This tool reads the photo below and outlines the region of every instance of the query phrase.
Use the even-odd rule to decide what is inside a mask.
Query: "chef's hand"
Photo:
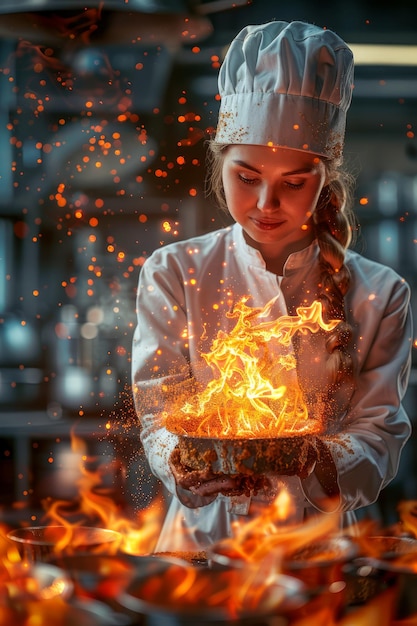
[[[188,490],[195,495],[204,497],[217,496],[219,493],[226,496],[250,495],[264,486],[266,479],[262,476],[255,477],[250,475],[242,474],[229,475],[220,473],[215,473],[209,468],[202,470],[196,470],[185,466],[181,463],[180,456],[180,452],[178,448],[174,448],[169,460],[170,467],[175,479],[176,483],[181,487]]]

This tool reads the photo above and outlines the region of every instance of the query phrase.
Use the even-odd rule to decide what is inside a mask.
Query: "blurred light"
[[[417,45],[399,45],[377,44],[349,44],[354,55],[355,65],[378,65],[382,66],[387,65],[417,66]]]
[[[104,319],[104,313],[102,308],[98,307],[90,307],[87,312],[87,321],[91,323],[91,324],[95,324],[98,325],[102,323]]]
[[[81,327],[80,333],[83,338],[89,340],[96,338],[98,334],[98,330],[97,325],[94,324],[90,322],[85,322]]]

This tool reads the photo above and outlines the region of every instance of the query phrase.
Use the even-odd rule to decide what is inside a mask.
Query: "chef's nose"
[[[264,185],[259,191],[258,199],[257,204],[257,208],[262,211],[267,212],[276,210],[280,205],[279,193],[275,186],[271,185]]]

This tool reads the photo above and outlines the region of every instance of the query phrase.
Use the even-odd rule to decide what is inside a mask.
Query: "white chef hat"
[[[345,42],[333,32],[307,23],[296,21],[290,22],[274,21],[265,24],[246,26],[236,37],[230,45],[219,73],[219,90],[221,101],[215,141],[219,143],[281,146],[311,152],[330,158],[341,158],[343,147],[347,111],[351,101],[353,85],[353,54]]]

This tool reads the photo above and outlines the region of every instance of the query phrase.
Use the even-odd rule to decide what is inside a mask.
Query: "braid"
[[[333,179],[323,190],[313,218],[320,252],[319,258],[320,276],[318,299],[322,301],[324,320],[337,319],[342,321],[329,336],[326,342],[326,349],[330,355],[326,367],[330,386],[329,397],[337,390],[342,382],[351,381],[353,377],[352,359],[348,349],[352,333],[350,325],[346,322],[344,302],[344,298],[350,286],[350,273],[345,263],[345,253],[352,239],[353,222],[349,206],[350,188],[347,184],[346,175],[341,172],[336,172]]]

